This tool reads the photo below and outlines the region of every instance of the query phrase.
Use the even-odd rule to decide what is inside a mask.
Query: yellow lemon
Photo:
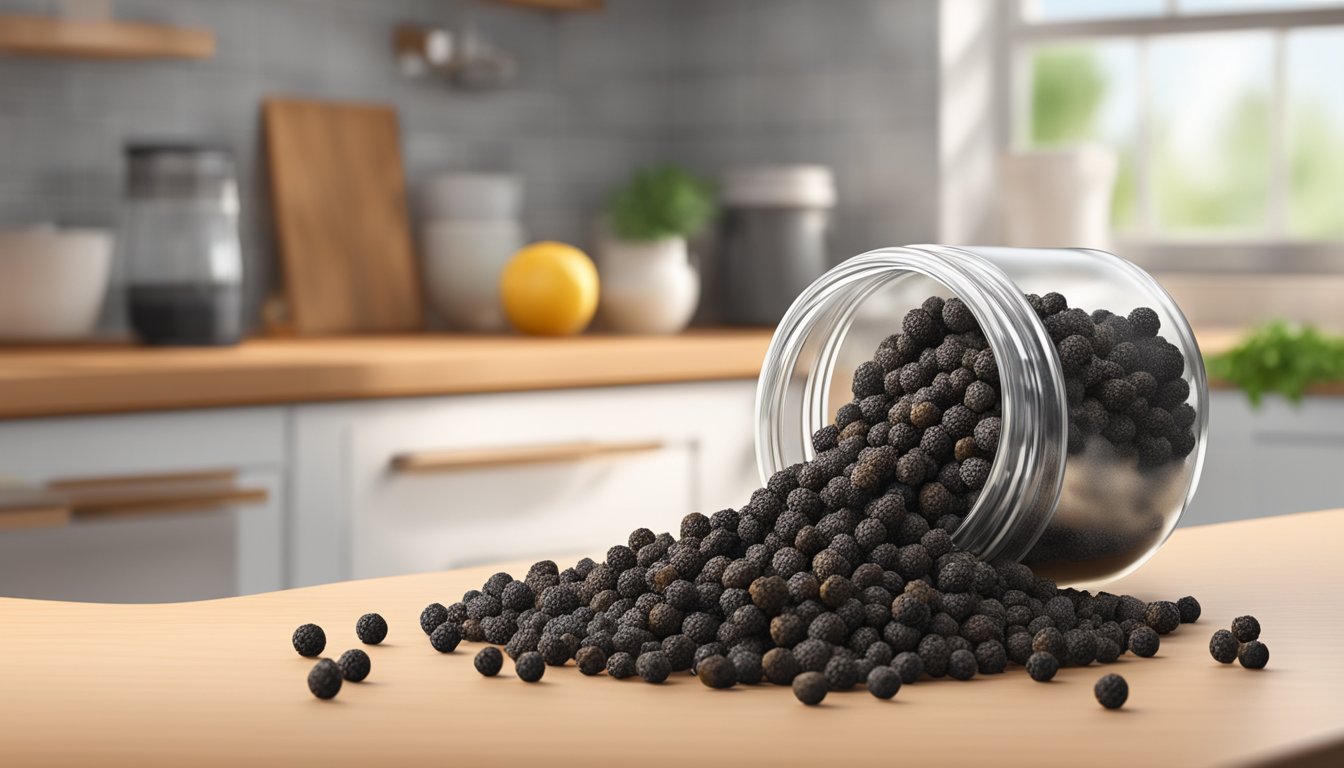
[[[506,317],[514,328],[526,334],[559,336],[579,333],[588,326],[598,305],[599,281],[595,264],[582,250],[566,244],[552,241],[542,241],[525,246],[512,257],[501,274],[500,297]]]

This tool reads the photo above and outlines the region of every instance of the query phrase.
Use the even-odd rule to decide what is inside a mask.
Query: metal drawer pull
[[[595,458],[656,451],[666,447],[662,441],[647,440],[620,442],[573,442],[528,446],[512,446],[454,450],[414,452],[399,454],[392,458],[392,471],[400,473],[428,473],[503,467],[533,464],[581,461]]]

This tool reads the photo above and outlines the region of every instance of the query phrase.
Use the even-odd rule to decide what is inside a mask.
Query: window
[[[1096,142],[1114,148],[1120,160],[1112,212],[1116,232],[1132,240],[1155,242],[1224,241],[1344,241],[1344,54],[1344,0],[1023,0],[1020,16],[1012,26],[1016,87],[1013,109],[1014,144],[1020,148],[1046,148]]]

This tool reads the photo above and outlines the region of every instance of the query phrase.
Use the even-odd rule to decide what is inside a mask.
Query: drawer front
[[[709,512],[745,502],[756,485],[751,422],[754,382],[719,382],[504,394],[307,407],[296,418],[296,452],[303,460],[297,469],[295,557],[298,584],[435,570],[513,558],[585,554],[598,558],[637,527],[676,532],[682,517],[693,511]]]
[[[0,596],[103,602],[155,602],[202,599],[281,589],[285,586],[285,410],[265,408],[28,420],[0,423],[0,482],[37,486],[74,477],[81,480],[57,491],[82,498],[67,521],[52,519],[28,530],[14,524],[16,517],[0,512]],[[222,500],[216,492],[176,484],[191,480],[213,484],[218,476],[244,493]],[[89,480],[100,489],[90,494]]]

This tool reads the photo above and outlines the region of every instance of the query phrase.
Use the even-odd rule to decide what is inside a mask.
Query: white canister
[[[58,230],[51,227],[0,232],[0,340],[55,340],[87,337],[93,333],[107,287],[111,261],[111,234],[101,230]]]
[[[500,273],[507,262],[526,242],[524,231],[518,222],[510,220],[444,220],[427,222],[421,229],[427,291],[435,307],[447,322],[456,328],[481,332],[504,331],[507,327],[498,296]]]

